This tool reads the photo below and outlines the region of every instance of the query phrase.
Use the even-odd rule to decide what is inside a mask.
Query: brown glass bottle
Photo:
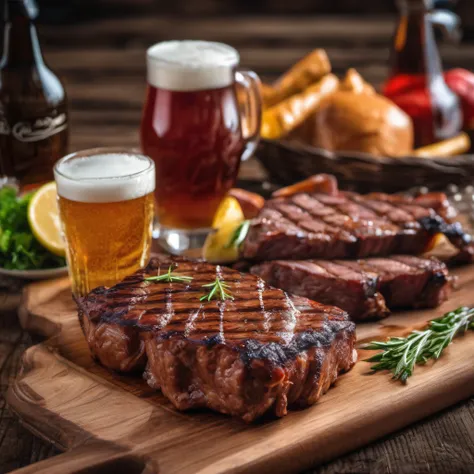
[[[423,146],[458,134],[462,126],[462,114],[457,96],[449,89],[444,80],[443,73],[432,24],[439,24],[448,32],[455,33],[455,17],[450,12],[433,10],[433,0],[400,0],[398,4],[400,9],[400,16],[393,42],[391,57],[391,68],[388,79],[384,87],[384,94],[409,114],[413,121],[416,146]]]
[[[43,59],[37,34],[35,23],[38,10],[33,0],[5,0],[4,33],[3,55],[0,64],[0,172],[2,176],[14,177],[18,179],[22,187],[30,187],[53,179],[53,166],[56,161],[67,153],[68,143],[68,116],[65,90],[57,76],[47,67]]]

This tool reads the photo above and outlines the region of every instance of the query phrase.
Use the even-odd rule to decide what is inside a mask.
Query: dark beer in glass
[[[236,50],[224,44],[198,41],[171,41],[158,44],[150,48],[147,53],[148,85],[141,126],[141,142],[143,152],[154,160],[156,172],[156,209],[161,241],[168,250],[177,253],[200,245],[204,236],[209,232],[215,212],[222,199],[235,183],[241,159],[249,156],[256,147],[260,125],[260,103],[258,79],[253,72],[237,72],[239,56]],[[236,92],[242,85],[247,90],[246,101],[239,105]]]

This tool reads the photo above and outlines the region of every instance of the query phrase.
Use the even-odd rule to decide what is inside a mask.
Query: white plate
[[[67,268],[65,265],[64,267],[54,268],[56,269],[32,270],[12,270],[8,269],[0,268],[0,275],[8,276],[8,277],[25,279],[34,280],[43,280],[55,278],[58,278],[67,274]]]

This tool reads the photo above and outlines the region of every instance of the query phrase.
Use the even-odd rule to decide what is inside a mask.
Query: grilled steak
[[[256,219],[253,220],[243,246],[242,256],[246,259],[264,261],[277,259],[303,259],[316,258],[332,260],[338,258],[360,258],[398,254],[418,255],[427,250],[432,242],[435,235],[443,232],[461,252],[461,259],[472,260],[471,237],[464,233],[459,223],[450,223],[454,214],[444,194],[440,193],[427,194],[416,198],[376,193],[365,195],[347,192],[339,192],[335,195],[319,193],[300,193],[285,197],[279,197],[268,200]]]
[[[287,406],[302,407],[313,404],[330,386],[341,372],[349,370],[355,362],[355,326],[341,309],[322,305],[298,296],[288,296],[284,291],[267,286],[259,277],[212,265],[165,257],[152,260],[146,269],[137,272],[112,288],[99,288],[77,301],[82,326],[93,355],[104,365],[112,369],[123,371],[143,370],[146,364],[146,378],[151,386],[161,390],[179,410],[206,407],[242,418],[249,422],[272,408],[278,416],[286,415]],[[212,282],[217,278],[224,280],[233,299],[204,301],[199,300],[209,290],[201,286]],[[173,264],[175,274],[193,276],[192,282],[146,282],[143,278],[165,272]]]
[[[395,256],[390,258],[373,258],[349,261],[339,260],[333,261],[317,260],[297,261],[285,260],[264,262],[251,268],[251,273],[260,276],[269,284],[294,294],[316,300],[325,304],[336,305],[349,313],[352,319],[358,321],[371,318],[383,318],[389,314],[389,309],[414,307],[416,308],[437,306],[446,300],[449,294],[450,287],[447,268],[444,264],[435,259],[426,259],[409,256]]]

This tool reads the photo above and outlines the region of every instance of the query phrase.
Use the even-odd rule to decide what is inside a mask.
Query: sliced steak
[[[405,308],[426,308],[438,306],[448,299],[451,288],[448,270],[445,264],[434,258],[425,259],[413,256],[400,255],[389,258],[373,258],[359,261],[360,268],[367,272],[375,272],[378,276],[377,290],[384,296],[387,305],[390,309]]]
[[[358,321],[371,318],[382,318],[390,314],[388,309],[405,308],[436,307],[448,298],[450,287],[447,268],[443,263],[435,259],[426,259],[410,256],[395,256],[390,258],[373,258],[350,261],[340,260],[333,261],[317,260],[298,261],[284,260],[270,261],[256,265],[251,268],[251,273],[260,276],[270,285],[281,288],[291,293],[319,301],[325,304],[336,305],[349,313],[352,319]]]
[[[446,195],[439,193],[428,194],[416,198],[378,193],[364,195],[348,192],[340,192],[335,195],[319,193],[301,193],[268,200],[258,216],[252,222],[242,248],[242,257],[249,260],[262,261],[284,259],[304,259],[317,258],[331,260],[338,258],[360,258],[398,254],[418,255],[429,249],[436,234],[443,233],[459,249],[464,260],[472,259],[472,250],[471,237],[464,232],[460,224],[451,222],[454,213],[447,203]]]
[[[377,289],[378,278],[374,272],[364,272],[359,269],[344,265],[344,261],[309,260],[305,261],[277,260],[262,263],[251,268],[251,273],[259,276],[271,285],[284,289],[290,293],[304,296],[310,299],[319,301],[325,304],[336,305],[348,313],[353,320],[359,320],[375,318],[381,318],[390,314],[384,299]]]
[[[102,364],[112,369],[124,371],[142,370],[147,359],[146,379],[151,386],[161,390],[179,410],[206,407],[251,421],[271,409],[279,416],[285,415],[288,406],[302,407],[313,404],[330,386],[341,372],[349,370],[355,362],[355,327],[344,311],[296,296],[288,296],[284,291],[267,286],[261,278],[226,268],[203,263],[167,258],[153,259],[146,269],[135,273],[114,287],[97,289],[78,301],[79,314],[91,351]],[[217,278],[224,280],[233,299],[200,301],[200,297],[209,291],[202,286],[212,282]],[[146,282],[143,278],[166,272],[171,264],[177,273],[194,277],[190,283]]]

